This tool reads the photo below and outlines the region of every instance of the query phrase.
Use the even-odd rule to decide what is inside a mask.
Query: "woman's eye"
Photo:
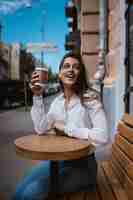
[[[79,70],[80,68],[78,64],[74,64],[76,65],[73,65],[73,69]]]
[[[80,68],[79,64],[73,64],[72,67],[74,69],[79,70]],[[64,64],[63,67],[63,69],[67,69],[71,68],[71,65],[69,64]]]
[[[63,68],[66,69],[70,68],[70,65],[69,64],[65,64],[64,63]]]

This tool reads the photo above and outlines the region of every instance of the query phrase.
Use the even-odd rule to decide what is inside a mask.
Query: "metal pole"
[[[0,21],[0,41],[2,41],[2,25]]]
[[[60,162],[56,161],[51,160],[50,163],[50,182],[49,195],[50,199],[54,199],[54,200],[58,199],[58,196],[57,195],[59,191],[58,192],[59,186],[59,179],[58,181],[59,177],[59,163]]]
[[[41,32],[41,36],[42,44],[45,40],[45,17],[46,11],[44,10],[42,14],[42,23]],[[43,69],[44,61],[44,53],[42,49],[41,54],[41,66]],[[46,100],[45,99],[45,103],[44,106],[46,104]],[[43,102],[44,104],[44,100],[43,98]]]
[[[43,44],[45,37],[45,11],[43,11],[42,16],[42,20],[41,33],[41,38]],[[41,65],[43,68],[44,54],[43,49],[41,52]]]
[[[25,111],[29,110],[28,109],[27,96],[27,78],[25,73],[24,76],[24,89],[25,103]]]
[[[44,25],[42,21],[41,34],[41,38],[43,44],[44,41]],[[43,68],[44,55],[43,49],[41,52],[41,65]]]
[[[41,55],[41,65],[43,69],[43,66],[44,54],[42,50]]]

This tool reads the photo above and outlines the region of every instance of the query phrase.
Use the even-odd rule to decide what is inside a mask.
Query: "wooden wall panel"
[[[84,55],[83,56],[83,60],[85,64],[86,68],[87,75],[88,79],[92,79],[91,78],[94,74],[96,70],[97,56],[96,55],[92,56],[93,55],[90,56],[86,55],[88,56]]]
[[[96,70],[97,57],[97,53],[99,44],[99,33],[98,35],[99,27],[99,0],[82,0],[81,3],[81,53],[83,56],[83,57],[86,67],[88,75],[88,77],[92,78]]]
[[[81,50],[82,52],[97,53],[97,49],[99,42],[99,38],[97,34],[96,35],[92,34],[87,34],[82,36],[82,41]]]
[[[87,12],[85,11],[90,12],[94,12],[99,11],[99,0],[82,0],[81,3],[81,5],[82,11]]]
[[[124,64],[124,59],[121,55],[120,57],[120,53],[124,47],[125,43],[124,35],[125,27],[124,15],[125,13],[124,7],[125,5],[123,1],[125,0],[108,0],[109,4],[108,23],[108,42],[109,52],[107,58],[108,62],[109,76],[117,78],[118,72],[119,72],[119,68]],[[122,60],[123,58],[123,64],[122,62],[121,58]]]
[[[116,5],[118,1],[121,1],[119,0],[108,0],[108,4],[109,10],[112,10]]]
[[[122,45],[123,41],[122,32],[123,34],[123,26],[122,21],[118,21],[120,22],[116,24],[116,26],[112,29],[111,30],[109,33],[109,49],[113,49],[118,48],[118,46]]]
[[[81,21],[81,31],[84,32],[90,31],[97,32],[98,32],[99,28],[99,15],[84,15],[86,16],[82,16]]]

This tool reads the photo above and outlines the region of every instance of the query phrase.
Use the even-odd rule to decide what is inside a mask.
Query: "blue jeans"
[[[97,165],[94,154],[93,154],[81,159],[75,160],[63,161],[59,161],[59,179],[58,190],[60,193],[67,192],[72,192],[88,190],[94,189],[96,182],[97,169]],[[43,200],[47,197],[49,189],[50,182],[49,175],[49,161],[41,161],[37,166],[33,167],[29,176],[25,177],[23,181],[17,186],[16,191],[14,195],[13,200]]]

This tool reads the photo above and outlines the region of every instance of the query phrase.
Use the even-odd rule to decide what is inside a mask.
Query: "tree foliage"
[[[53,72],[51,67],[48,67],[48,78],[49,82],[56,82],[58,78],[58,77],[57,73],[55,73]]]
[[[27,53],[25,49],[21,49],[20,52],[20,68],[22,77],[23,77],[25,73],[29,76],[30,76],[30,75],[35,68],[35,58],[31,53]]]

